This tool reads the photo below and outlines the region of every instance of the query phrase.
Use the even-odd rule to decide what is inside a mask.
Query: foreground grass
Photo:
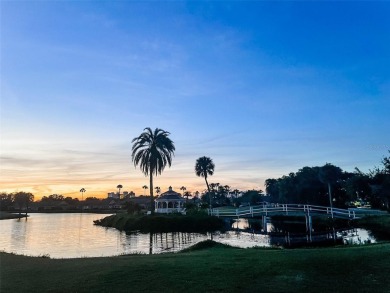
[[[388,273],[390,269],[390,244],[335,248],[284,250],[238,249],[209,243],[205,245],[198,245],[197,249],[183,253],[156,255],[137,255],[103,258],[65,259],[61,260],[20,256],[0,252],[0,292],[6,292],[300,292],[304,290],[310,292],[390,292],[390,282],[388,282]]]

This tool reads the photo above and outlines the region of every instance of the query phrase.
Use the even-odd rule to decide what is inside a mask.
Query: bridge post
[[[262,221],[263,231],[266,235],[267,233],[267,216],[262,215],[264,216],[262,216]]]
[[[306,228],[309,235],[308,234],[309,240],[311,243],[312,241],[312,234],[311,236],[312,230],[312,217],[313,216],[309,215],[309,211],[306,215],[305,213],[306,224]]]

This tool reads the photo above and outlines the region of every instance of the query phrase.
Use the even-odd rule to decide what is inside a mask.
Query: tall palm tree
[[[82,195],[82,200],[83,202],[83,196],[86,191],[86,189],[85,188],[81,188],[80,191]],[[83,212],[83,203],[82,203],[81,209]]]
[[[184,197],[184,191],[186,191],[186,187],[184,186],[183,186],[179,189],[183,191],[183,194],[182,194]]]
[[[118,186],[117,184],[119,198],[120,200],[120,191],[123,187],[120,183]]]
[[[147,188],[148,190],[148,186],[146,185],[145,185],[142,187],[144,190],[144,195],[145,197],[145,192]]]
[[[135,166],[139,165],[141,170],[145,175],[150,177],[150,187],[149,185],[151,204],[151,213],[154,214],[153,180],[153,175],[161,174],[167,165],[170,167],[172,163],[172,156],[174,155],[175,147],[173,141],[168,137],[170,133],[164,130],[157,128],[153,131],[149,127],[144,129],[144,132],[132,140],[133,145],[132,148],[132,159]]]
[[[85,188],[81,188],[80,191],[82,196],[82,200],[83,200],[83,196],[86,191],[86,189]]]
[[[208,183],[207,178],[208,175],[212,176],[213,175],[215,166],[211,158],[204,156],[199,158],[196,161],[195,168],[195,172],[197,176],[205,178],[205,180],[209,194],[210,207],[211,209],[211,194],[210,187]]]

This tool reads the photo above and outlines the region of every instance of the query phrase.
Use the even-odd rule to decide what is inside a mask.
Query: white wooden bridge
[[[286,215],[295,216],[304,216],[327,215],[333,218],[355,219],[360,218],[367,214],[367,210],[344,209],[322,206],[311,205],[295,204],[269,204],[265,205],[261,205],[236,208],[226,207],[214,208],[209,211],[209,215],[220,217],[239,218],[259,217],[268,216]]]

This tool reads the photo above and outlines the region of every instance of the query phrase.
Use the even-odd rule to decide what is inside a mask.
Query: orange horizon
[[[80,201],[82,198],[95,197],[100,199],[107,198],[108,193],[113,192],[118,192],[118,188],[111,188],[104,184],[106,186],[97,187],[93,187],[88,184],[83,185],[79,188],[70,188],[70,186],[61,186],[51,185],[47,186],[43,185],[29,185],[25,184],[17,188],[0,188],[0,192],[12,193],[21,191],[30,192],[34,195],[34,200],[39,201],[42,197],[57,194],[67,197],[78,198]],[[206,190],[206,184],[204,182],[196,182],[199,184],[154,184],[154,188],[158,185],[161,189],[161,193],[166,192],[171,185],[176,192],[183,193],[180,189],[181,186],[185,186],[187,191],[193,193],[197,191],[201,193]],[[126,185],[122,184],[121,194],[126,191],[135,193],[136,197],[150,194],[149,189],[144,190],[142,187],[134,188],[128,188]],[[235,185],[226,184],[233,189],[245,190],[254,189],[260,189],[265,190],[262,188],[239,188]],[[83,196],[82,196],[79,190],[84,187],[86,191]],[[156,195],[156,191],[154,189],[154,195]],[[78,191],[69,191],[75,189]]]

